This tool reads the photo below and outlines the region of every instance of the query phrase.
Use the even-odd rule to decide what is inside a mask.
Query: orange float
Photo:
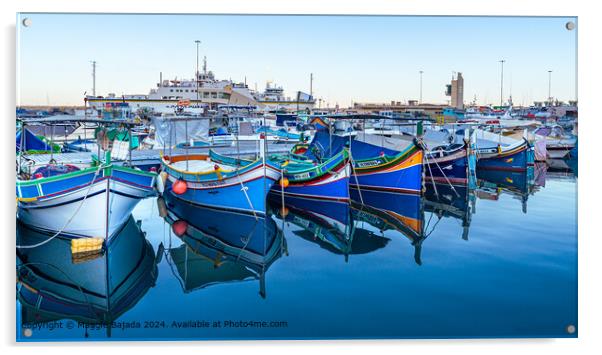
[[[175,235],[176,234],[177,236],[181,236],[185,234],[187,230],[188,224],[186,221],[182,220],[177,220],[179,221],[174,222],[172,226],[172,229]]]
[[[180,195],[184,194],[187,190],[187,184],[185,181],[181,180],[177,180],[172,186],[172,190],[175,194]]]

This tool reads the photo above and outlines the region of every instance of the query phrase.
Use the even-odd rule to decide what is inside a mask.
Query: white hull
[[[569,153],[572,148],[570,147],[566,147],[566,149],[551,149],[547,146],[547,157],[550,159],[562,159],[566,157]]]
[[[71,237],[98,237],[107,239],[114,235],[127,220],[139,200],[148,196],[150,192],[110,179],[105,179],[95,183],[92,187],[88,186],[54,197],[31,203],[19,204],[18,218],[24,223],[35,228],[52,232],[57,232],[62,230],[62,234]],[[88,195],[85,201],[83,198]]]

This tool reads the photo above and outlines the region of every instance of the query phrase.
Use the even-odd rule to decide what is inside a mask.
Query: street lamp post
[[[548,70],[549,81],[548,84],[548,100],[551,104],[552,99],[551,94],[551,78],[552,70]]]
[[[501,64],[501,78],[500,95],[500,106],[503,106],[503,81],[504,77],[503,75],[503,71],[505,60],[503,59],[499,61]]]
[[[423,71],[421,70],[419,71],[420,75],[420,90],[419,103],[422,104],[422,77]]]

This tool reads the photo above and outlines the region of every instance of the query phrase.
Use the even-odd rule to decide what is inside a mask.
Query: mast
[[[96,61],[92,61],[92,76],[93,82],[92,95],[95,96],[96,96],[95,90],[96,88]]]
[[[313,73],[310,73],[310,95],[313,99]]]
[[[196,95],[197,105],[199,104],[198,99],[199,101],[199,44],[202,42],[199,40],[195,40],[196,46],[196,72],[195,76],[196,88]]]
[[[500,95],[500,106],[503,106],[503,70],[505,60],[503,59],[499,61],[501,64],[501,78]]]

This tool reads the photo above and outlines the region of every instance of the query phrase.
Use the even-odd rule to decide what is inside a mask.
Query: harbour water
[[[369,338],[577,337],[577,177],[571,172],[552,172],[542,168],[531,178],[507,175],[495,181],[480,179],[477,189],[449,191],[440,186],[437,193],[403,202],[402,213],[353,205],[337,219],[339,207],[282,208],[273,202],[270,220],[257,223],[252,217],[220,216],[183,209],[178,213],[195,217],[188,221],[214,239],[179,238],[178,218],[162,218],[155,198],[143,200],[134,210],[132,219],[103,255],[83,260],[72,260],[67,243],[57,239],[39,251],[18,251],[18,275],[23,281],[44,282],[46,294],[41,302],[36,293],[18,285],[17,316],[17,340],[127,340]],[[21,241],[33,232],[18,227]],[[72,299],[86,299],[78,308],[69,304]],[[107,312],[99,312],[92,304],[103,304]],[[219,241],[220,233],[230,239]]]

